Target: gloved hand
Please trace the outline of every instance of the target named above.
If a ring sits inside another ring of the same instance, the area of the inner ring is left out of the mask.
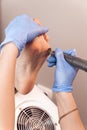
[[[47,59],[48,63],[48,66],[51,67],[55,65],[56,65],[55,75],[54,78],[53,91],[58,92],[71,92],[73,88],[72,89],[72,84],[75,77],[77,73],[78,69],[70,65],[64,58],[62,50],[61,50],[57,48],[55,51],[55,56],[51,56]],[[70,54],[75,56],[76,54],[75,50],[68,50],[63,52],[66,52],[64,53]]]
[[[20,54],[20,52],[27,42],[30,42],[39,35],[46,33],[48,30],[47,28],[39,25],[35,22],[34,22],[32,18],[26,15],[19,15],[21,16],[17,16],[14,20],[12,20],[5,30],[5,36],[6,34],[5,40],[1,43],[0,48],[0,49],[6,44],[12,41],[17,47],[19,51]]]

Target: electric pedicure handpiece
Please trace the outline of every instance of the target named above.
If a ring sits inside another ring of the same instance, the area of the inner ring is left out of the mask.
[[[70,54],[63,53],[64,55],[65,60],[70,64],[78,68],[79,69],[83,70],[87,72],[87,60],[82,59],[78,57],[70,55]],[[54,55],[55,57],[55,51],[53,51],[52,50],[51,55]]]

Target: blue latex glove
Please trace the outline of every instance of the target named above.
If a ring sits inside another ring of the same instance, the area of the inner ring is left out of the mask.
[[[78,69],[70,65],[64,58],[62,50],[61,50],[57,48],[55,51],[55,56],[51,56],[47,59],[48,63],[48,66],[51,67],[55,65],[56,65],[55,75],[54,78],[53,91],[58,92],[71,92],[73,88],[72,89],[72,84],[75,77],[77,73]],[[75,56],[76,54],[75,50],[68,50],[63,52],[66,52],[64,53],[70,54]]]
[[[30,42],[39,35],[46,33],[48,30],[46,27],[40,26],[35,22],[34,22],[32,18],[26,15],[19,15],[21,16],[17,16],[14,20],[12,20],[5,30],[5,40],[1,43],[0,48],[1,48],[6,44],[12,41],[17,47],[19,51],[19,54],[20,52],[27,42]]]

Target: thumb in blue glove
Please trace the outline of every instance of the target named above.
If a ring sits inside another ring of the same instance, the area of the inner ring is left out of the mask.
[[[32,18],[26,15],[19,15],[21,16],[17,16],[14,20],[12,20],[5,30],[5,38],[3,42],[1,43],[0,48],[1,48],[6,44],[10,42],[13,42],[17,47],[19,51],[19,54],[21,50],[22,50],[26,43],[30,42],[35,38],[40,35],[45,33],[49,30],[47,28],[39,25],[35,22],[34,22]]]
[[[75,77],[77,73],[78,69],[70,65],[64,58],[62,50],[61,50],[57,48],[55,51],[55,56],[53,56],[49,57],[47,61],[48,61],[48,66],[51,67],[55,65],[56,65],[54,80],[53,87],[53,91],[58,92],[71,92],[73,88],[72,89],[72,84]],[[63,52],[66,52],[64,53],[70,54],[74,56],[76,55],[76,54],[75,50],[68,50]]]

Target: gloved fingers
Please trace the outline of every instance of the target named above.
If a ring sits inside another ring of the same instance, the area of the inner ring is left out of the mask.
[[[64,53],[71,54],[69,55],[76,56],[77,55],[76,50],[77,49],[71,49],[69,50],[65,50]],[[73,66],[73,70],[74,68],[77,73],[79,69],[78,68]]]
[[[2,43],[1,47],[8,43],[12,41],[17,47],[19,51],[19,53],[20,53],[22,49],[23,49],[26,44],[32,41],[38,36],[42,34],[46,34],[44,33],[48,32],[48,28],[40,25],[33,20],[32,18],[27,15],[22,15],[18,16],[10,22],[6,29],[5,30],[5,39]]]
[[[35,25],[32,27],[32,33],[34,37],[34,34],[35,34],[35,37],[37,37],[37,36],[44,34],[48,32],[48,28],[44,26],[42,26],[41,22],[37,18],[33,19],[31,18],[33,24]],[[29,18],[30,19],[30,18]],[[36,34],[35,33],[36,33]]]
[[[11,21],[7,27],[6,26],[5,32],[6,34],[9,30],[10,31],[11,28],[15,26],[13,25],[20,25],[21,27],[21,24],[24,24],[25,27],[25,23],[26,23],[31,20],[32,20],[30,17],[24,14],[25,15],[21,15],[16,17]],[[14,30],[13,29],[13,31],[14,31]]]
[[[38,36],[42,34],[44,34],[48,32],[48,28],[44,26],[41,26],[33,20],[30,16],[26,15],[22,15],[18,16],[10,22],[6,29],[5,28],[5,33],[9,33],[7,32],[11,30],[12,31],[11,29],[14,27],[14,28],[18,26],[20,32],[20,27],[24,27],[22,28],[26,30],[23,30],[21,29],[22,32],[26,32],[24,31],[29,32],[30,32],[31,35],[31,32],[33,36],[31,37],[34,38],[29,40],[32,40]],[[32,31],[29,31],[30,30]]]
[[[47,59],[47,62],[48,62],[48,67],[53,67],[54,65],[56,65],[61,67],[61,64],[62,64],[62,60],[66,60],[64,58],[62,50],[60,48],[56,48],[56,50],[55,50],[55,56],[54,55],[52,55]],[[63,59],[61,60],[61,59]]]
[[[50,56],[47,60],[48,62],[52,63],[56,62],[56,58],[54,56]]]
[[[69,55],[76,56],[77,55],[76,50],[77,49],[71,49],[69,50],[65,50],[64,53],[71,54]]]
[[[56,62],[56,68],[54,77],[53,90],[53,91],[58,92],[71,92],[73,88],[72,89],[72,84],[75,77],[77,73],[77,69],[78,68],[74,67],[67,62],[64,57],[64,53],[61,49],[57,48],[55,51],[55,56],[57,61]],[[69,50],[65,51],[66,53],[70,54],[74,54],[76,53],[72,51],[74,50]]]
[[[48,65],[48,67],[52,67],[52,66],[56,65],[56,57],[52,55],[47,59]]]
[[[74,56],[76,55],[76,50],[74,49],[67,50],[63,51],[59,48],[56,48],[55,53],[55,59],[56,60],[54,61],[53,61],[54,59],[52,59],[52,56],[49,60],[49,62],[53,62],[52,61],[55,62],[56,63],[55,61],[58,60],[57,61],[57,67],[58,66],[62,64],[60,63],[66,62],[65,58],[64,57],[63,52],[71,55]]]
[[[59,55],[63,55],[63,51],[59,48],[56,48],[55,53],[56,59]]]
[[[52,67],[56,65],[56,61],[55,63],[48,63],[48,67]]]
[[[46,27],[37,25],[32,31],[33,36],[35,33],[36,36],[34,37],[40,36],[38,35],[42,35],[48,32],[48,28]]]
[[[65,59],[63,53],[63,51],[59,48],[58,47],[55,51],[55,55],[57,60],[56,65],[58,67],[63,69],[64,66],[71,67],[69,68],[76,70],[74,71],[78,71],[78,68],[75,67],[70,65]],[[68,50],[64,51],[65,53],[70,54],[74,56],[76,53],[75,49],[71,50]]]
[[[64,63],[62,62],[66,62],[64,58],[63,52],[60,48],[56,48],[55,53],[56,58],[57,62],[57,64],[56,62],[57,67],[62,67],[60,66]]]

